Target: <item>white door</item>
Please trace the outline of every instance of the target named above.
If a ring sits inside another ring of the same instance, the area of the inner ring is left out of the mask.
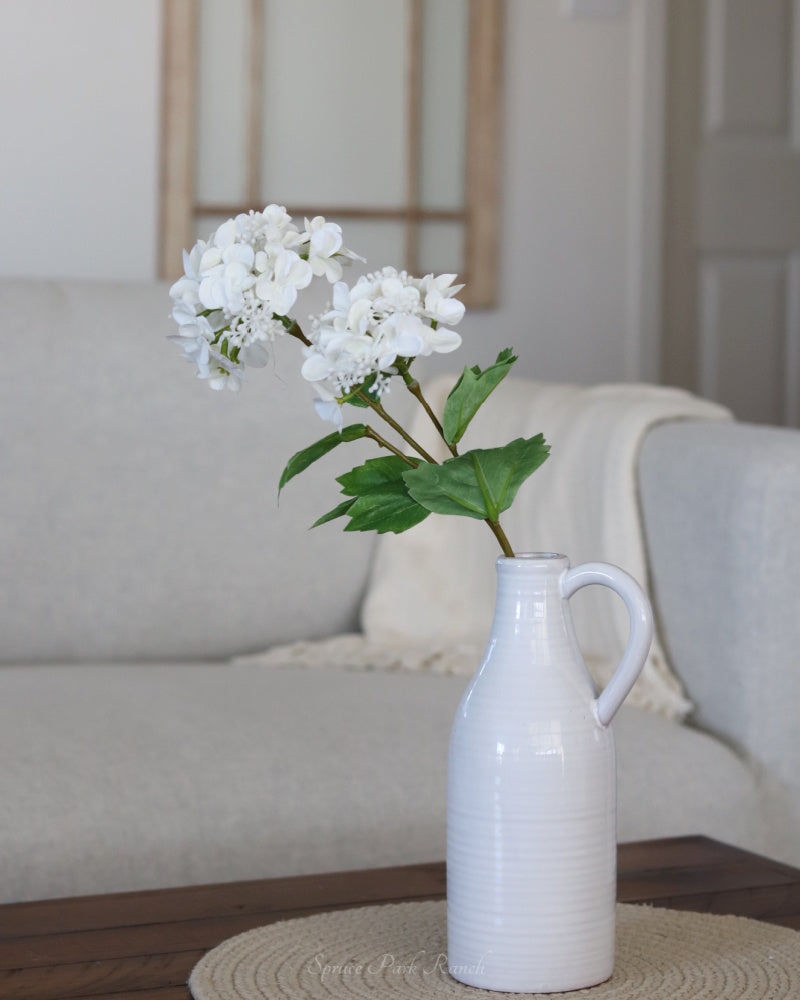
[[[669,96],[666,180],[664,321],[663,380],[681,384],[730,406],[739,420],[800,425],[800,0],[670,0]]]

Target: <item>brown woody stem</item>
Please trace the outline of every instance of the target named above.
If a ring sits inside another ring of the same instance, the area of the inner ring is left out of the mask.
[[[287,329],[287,334],[298,339],[307,346],[311,346],[311,342],[305,335],[295,319]]]
[[[365,437],[374,440],[379,446],[388,450],[408,464],[411,468],[418,468],[419,462],[405,454],[385,439],[368,424],[366,430]]]
[[[423,395],[421,387],[419,383],[410,373],[407,366],[398,364],[398,370],[402,376],[407,388],[422,406],[434,425],[437,431],[454,457],[459,454],[455,445],[448,442],[445,436],[441,422]]]
[[[373,399],[365,392],[359,389],[355,394],[370,407],[386,422],[427,462],[434,464],[439,464],[428,452],[389,415],[378,401]]]

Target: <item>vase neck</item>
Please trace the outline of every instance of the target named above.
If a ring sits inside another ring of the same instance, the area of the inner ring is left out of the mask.
[[[496,564],[498,583],[498,591],[531,595],[554,588],[560,590],[560,582],[563,575],[570,567],[569,559],[565,556],[557,553],[524,553],[514,557],[499,557]]]
[[[497,596],[493,629],[494,633],[511,631],[518,636],[533,629],[540,631],[560,627],[565,613],[561,582],[570,565],[568,557],[555,553],[526,553],[513,558],[502,557],[497,560]]]

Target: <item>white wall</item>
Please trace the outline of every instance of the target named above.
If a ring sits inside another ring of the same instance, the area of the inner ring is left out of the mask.
[[[2,200],[2,235],[0,239],[0,274],[133,279],[150,277],[155,273],[159,123],[160,0],[0,0],[0,117],[3,151],[0,161],[0,196]]]
[[[477,316],[472,326],[477,340],[502,327],[507,341],[522,352],[518,369],[540,378],[588,381],[625,378],[625,353],[627,257],[627,194],[629,182],[629,73],[631,34],[629,13],[610,19],[575,19],[562,16],[558,0],[510,0],[507,9],[503,187],[502,200],[500,308],[494,316]]]
[[[640,275],[631,264],[633,171],[636,163],[635,82],[637,6],[652,0],[628,0],[613,18],[569,18],[562,14],[559,0],[507,0],[500,299],[499,309],[467,315],[461,330],[470,348],[460,363],[486,363],[501,346],[512,345],[522,354],[518,370],[536,377],[583,381],[625,379],[640,374],[635,350],[631,349],[631,292]],[[159,126],[160,6],[157,0],[0,0],[4,26],[0,38],[0,116],[6,149],[0,167],[3,204],[0,274],[137,279],[155,276]]]

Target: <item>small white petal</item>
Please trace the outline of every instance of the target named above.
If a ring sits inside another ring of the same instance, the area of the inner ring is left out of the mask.
[[[434,352],[439,353],[449,353],[457,349],[462,344],[462,339],[460,335],[454,331],[440,327],[428,336],[428,341]]]
[[[326,358],[321,354],[313,353],[306,359],[301,368],[301,375],[308,381],[318,381],[328,377],[330,374],[330,365]]]
[[[314,401],[315,409],[320,418],[333,423],[341,430],[343,425],[343,415],[341,405],[333,401],[316,398]]]
[[[217,229],[214,237],[214,241],[215,246],[223,250],[233,244],[236,238],[237,232],[237,224],[235,219],[229,219]]]

